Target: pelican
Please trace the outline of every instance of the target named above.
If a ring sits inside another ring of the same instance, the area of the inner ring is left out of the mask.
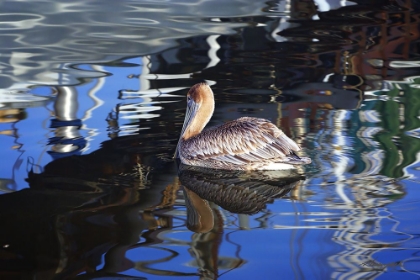
[[[291,169],[298,165],[311,163],[311,158],[297,156],[295,152],[299,151],[300,147],[271,122],[265,119],[248,117],[243,117],[226,123],[218,127],[203,130],[213,115],[215,105],[213,92],[207,84],[201,82],[191,87],[187,95],[187,108],[185,118],[180,137],[175,153],[175,158],[179,158],[183,164],[217,169],[238,170],[282,170]]]

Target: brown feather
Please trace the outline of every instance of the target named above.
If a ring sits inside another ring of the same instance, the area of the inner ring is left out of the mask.
[[[280,130],[275,125],[264,119],[246,117],[225,123],[224,125],[206,130],[181,142],[181,158],[185,158],[190,162],[202,161],[201,166],[206,166],[205,160],[210,165],[214,165],[214,161],[219,161],[221,165],[229,163],[236,165],[246,165],[252,163],[270,160],[270,161],[287,162],[289,157],[296,159],[295,152],[300,150],[299,146],[290,139]]]
[[[203,83],[195,85],[189,90],[186,117],[175,155],[180,157],[182,163],[189,165],[214,168],[231,169],[262,169],[271,168],[271,164],[283,163],[287,165],[280,168],[289,168],[293,165],[306,164],[312,161],[308,158],[300,158],[294,153],[300,150],[300,147],[273,124],[267,120],[258,118],[246,117],[240,118],[236,120],[228,122],[221,126],[202,131],[212,116],[214,109],[214,98],[213,93],[210,87]],[[277,169],[280,167],[273,167]]]

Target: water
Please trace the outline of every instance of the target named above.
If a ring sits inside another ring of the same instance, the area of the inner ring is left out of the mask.
[[[3,1],[0,5],[0,136],[2,147],[0,162],[0,246],[0,279],[97,279],[101,278],[130,279],[275,279],[282,277],[289,279],[416,279],[420,278],[419,201],[420,101],[419,24],[420,7],[417,1],[228,1],[142,1],[29,1]],[[303,154],[314,161],[296,174],[224,172],[179,167],[172,159],[183,121],[187,88],[205,80],[215,92],[216,111],[209,125],[215,125],[243,116],[268,118],[303,147]]]

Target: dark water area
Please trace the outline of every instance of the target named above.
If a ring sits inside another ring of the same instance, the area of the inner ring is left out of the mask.
[[[0,279],[362,279],[420,279],[420,2],[412,0],[379,1],[299,0],[257,1],[234,0],[228,1],[39,1],[4,1],[0,3],[0,135],[2,145],[0,163]],[[244,172],[201,169],[177,164],[173,156],[185,116],[186,94],[191,86],[204,80],[215,93],[216,108],[209,127],[244,116],[267,118],[303,147],[302,155],[311,157],[312,163],[292,172]]]

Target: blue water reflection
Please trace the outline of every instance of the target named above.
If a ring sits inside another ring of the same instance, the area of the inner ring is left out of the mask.
[[[241,279],[272,278],[315,279],[419,279],[419,213],[420,207],[419,179],[419,71],[418,52],[420,7],[416,1],[285,1],[213,1],[185,1],[61,2],[41,1],[25,2],[5,1],[0,4],[0,137],[3,149],[0,161],[0,223],[5,227],[0,233],[0,278],[80,279],[114,278]],[[288,174],[226,172],[190,169],[178,166],[172,159],[185,114],[185,95],[190,86],[205,80],[215,91],[216,111],[209,125],[216,125],[243,116],[266,117],[302,146],[304,154],[312,158],[312,164]]]

